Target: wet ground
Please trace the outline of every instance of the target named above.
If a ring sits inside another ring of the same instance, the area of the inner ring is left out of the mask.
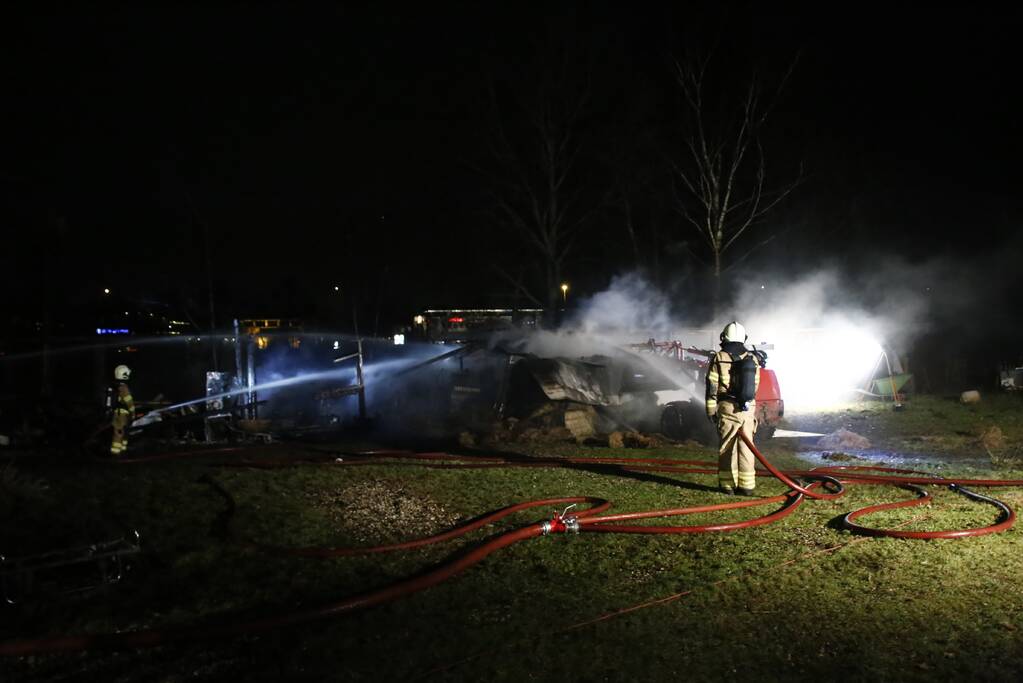
[[[898,411],[890,404],[852,403],[817,411],[792,411],[786,417],[784,427],[796,430],[832,434],[841,428],[866,438],[871,443],[869,448],[824,447],[819,443],[820,437],[776,438],[776,443],[797,451],[798,457],[809,465],[864,464],[911,468],[938,469],[948,467],[990,470],[1003,456],[1016,457],[1018,447],[1009,430],[1020,417],[1014,405],[985,406],[981,410],[934,398],[922,398],[908,402]],[[985,440],[985,432],[999,426],[1006,431],[1006,438],[995,446]]]
[[[946,453],[914,453],[875,449],[846,449],[840,452],[832,450],[821,450],[814,447],[808,448],[806,444],[796,446],[798,458],[806,462],[809,466],[860,465],[871,465],[912,469],[942,469],[953,465],[957,468],[991,469],[991,460],[985,453],[983,457],[973,457],[953,456]],[[809,439],[810,443],[815,443],[814,439]]]

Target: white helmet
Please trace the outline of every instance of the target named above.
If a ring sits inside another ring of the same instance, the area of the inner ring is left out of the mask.
[[[131,372],[130,368],[127,366],[122,364],[117,366],[114,371],[114,375],[115,379],[121,381],[125,381],[129,380]]]
[[[726,325],[720,336],[721,343],[730,342],[736,342],[745,343],[748,338],[745,328],[739,322],[733,321]]]

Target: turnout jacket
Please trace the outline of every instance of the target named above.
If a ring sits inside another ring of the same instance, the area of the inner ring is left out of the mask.
[[[722,345],[722,349],[712,355],[709,363],[706,384],[706,409],[708,417],[714,417],[718,411],[718,406],[721,401],[730,401],[737,407],[742,404],[735,396],[732,386],[732,367],[744,358],[753,354],[741,342],[727,342]],[[757,361],[755,377],[755,388],[759,388],[760,376],[760,361],[754,357]],[[755,411],[755,400],[747,402],[747,410],[751,412]]]
[[[115,415],[119,413],[126,414],[130,416],[134,416],[134,401],[127,384],[122,382],[115,382],[108,387],[106,405],[108,412]]]

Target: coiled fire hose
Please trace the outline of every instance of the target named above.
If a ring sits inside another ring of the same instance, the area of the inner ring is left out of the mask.
[[[732,531],[771,523],[792,514],[806,498],[833,500],[844,494],[844,484],[892,485],[917,493],[914,499],[870,506],[847,513],[842,520],[846,528],[857,534],[914,539],[960,538],[1004,531],[1015,523],[1015,512],[1003,502],[964,488],[968,486],[998,487],[1023,486],[1023,480],[946,479],[904,469],[862,466],[840,466],[788,472],[775,468],[743,432],[739,434],[765,469],[758,476],[774,476],[791,489],[784,494],[711,505],[603,515],[612,505],[604,499],[581,496],[521,502],[496,510],[443,533],[401,543],[365,548],[284,548],[246,543],[262,551],[310,557],[337,557],[396,551],[438,543],[456,538],[523,510],[564,505],[564,510],[548,519],[498,534],[424,573],[327,604],[253,620],[231,620],[181,627],[100,634],[64,635],[0,642],[0,657],[106,649],[140,648],[253,634],[344,614],[388,602],[437,585],[506,547],[524,540],[556,533],[581,532],[647,534],[672,534]],[[381,459],[431,467],[457,468],[601,466],[624,471],[715,474],[703,461],[645,458],[544,458],[514,459],[498,456],[475,456],[397,451],[351,453],[343,460],[220,463],[224,465],[272,467],[305,464],[361,465],[379,463]],[[944,485],[972,500],[991,505],[999,510],[998,520],[987,526],[965,530],[915,531],[869,528],[853,521],[881,511],[923,504],[931,500],[921,485]],[[756,507],[779,503],[772,513],[736,522],[700,525],[663,526],[631,525],[622,522]],[[229,494],[217,485],[233,514],[234,504]],[[569,510],[581,503],[591,506],[570,515]],[[810,480],[806,486],[796,480]]]

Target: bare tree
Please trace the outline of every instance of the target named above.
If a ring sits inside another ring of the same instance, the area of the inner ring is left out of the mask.
[[[524,284],[522,276],[513,277],[499,270],[518,292],[531,300],[544,302],[551,320],[558,308],[564,267],[592,210],[582,207],[586,183],[577,164],[582,146],[579,133],[580,120],[589,99],[588,80],[576,76],[567,55],[563,55],[559,67],[545,69],[529,87],[529,95],[519,92],[502,99],[492,83],[489,92],[493,119],[488,144],[489,160],[477,168],[488,180],[488,200],[496,225],[512,233],[537,255],[543,292],[533,295]]]
[[[741,99],[721,116],[711,110],[707,98],[707,74],[710,57],[674,62],[676,79],[684,98],[687,123],[683,143],[686,151],[673,164],[676,194],[676,207],[686,222],[701,235],[709,250],[714,281],[714,315],[719,307],[721,275],[729,269],[724,256],[749,236],[750,229],[792,192],[801,180],[801,172],[794,181],[768,188],[766,162],[761,133],[795,65],[791,65],[775,88],[766,90],[756,76],[752,78]],[[773,234],[751,246],[747,243],[745,253],[732,260],[733,265],[773,238]]]

